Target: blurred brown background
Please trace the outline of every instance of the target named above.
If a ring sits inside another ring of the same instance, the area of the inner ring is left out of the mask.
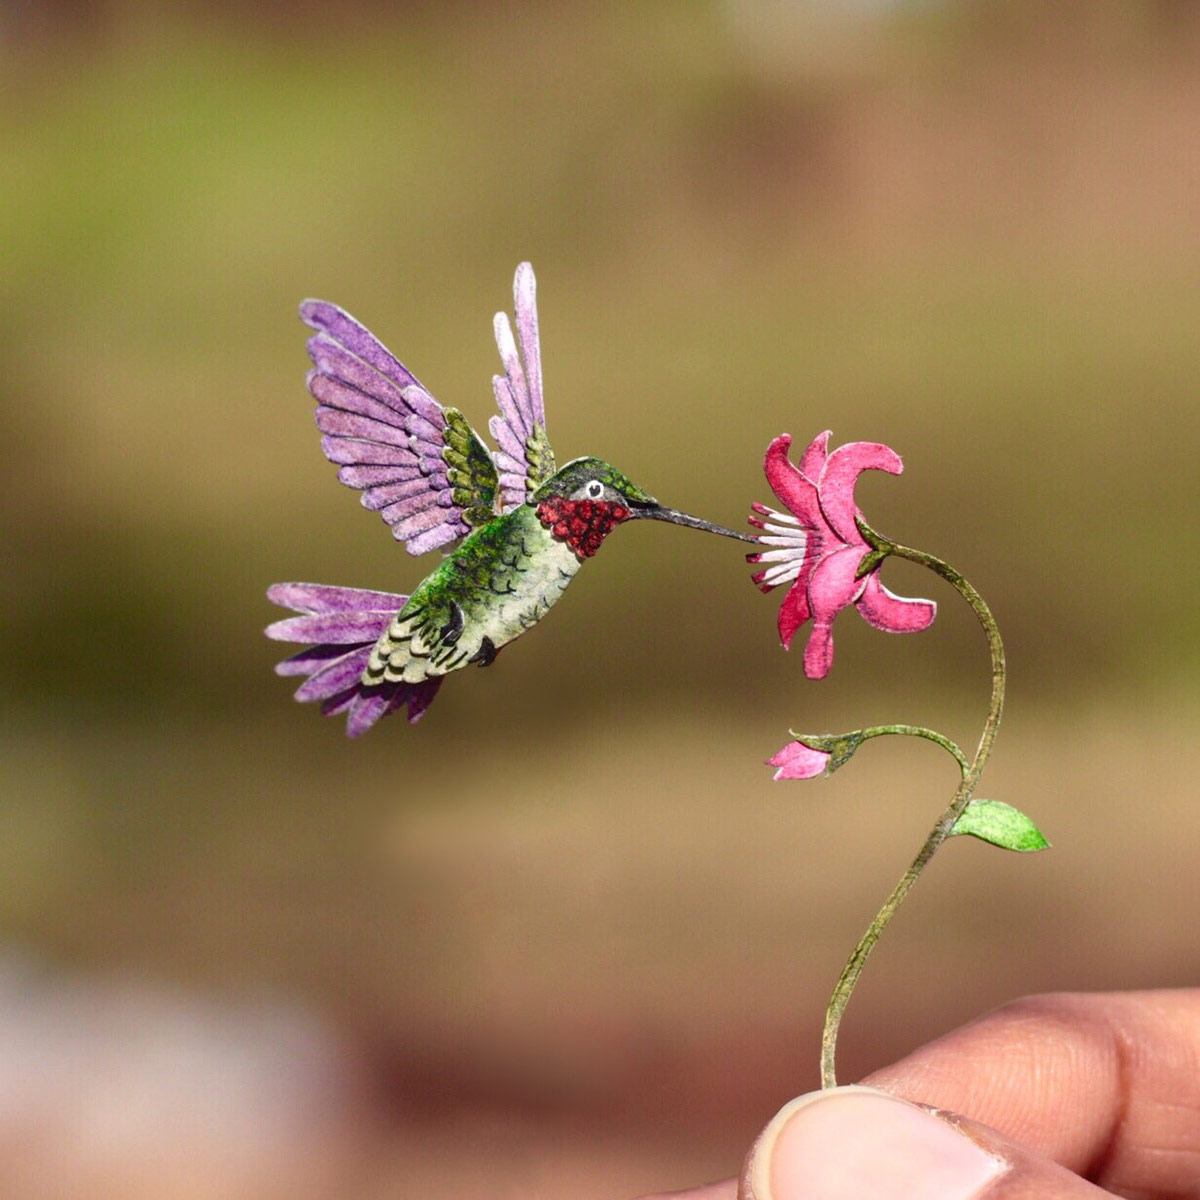
[[[600,453],[665,501],[732,525],[766,492],[758,463],[774,433],[887,441],[906,457],[904,478],[864,477],[858,497],[875,526],[959,564],[995,606],[1012,658],[1009,714],[981,792],[1027,808],[1056,848],[1022,859],[965,840],[948,845],[872,961],[843,1029],[847,1079],[1002,1001],[1031,990],[1162,986],[1197,982],[1196,455],[1200,445],[1200,21],[1188,0],[948,1],[727,0],[719,4],[164,5],[110,2],[0,5],[0,539],[0,1195],[109,1197],[626,1196],[729,1174],[774,1107],[815,1082],[820,1013],[845,956],[946,799],[954,779],[930,746],[875,743],[829,783],[774,785],[761,762],[797,728],[838,730],[890,719],[927,723],[973,745],[987,702],[984,640],[953,593],[901,562],[884,569],[892,588],[943,602],[926,636],[886,639],[844,614],[832,676],[812,685],[774,640],[776,601],[753,590],[737,547],[658,525],[620,532],[549,620],[490,671],[455,677],[418,728],[393,719],[354,745],[273,675],[266,584],[294,578],[406,591],[423,575],[322,460],[305,390],[301,297],[327,296],[367,321],[437,394],[484,427],[496,359],[488,326],[522,257],[538,269],[550,432],[560,457]]]

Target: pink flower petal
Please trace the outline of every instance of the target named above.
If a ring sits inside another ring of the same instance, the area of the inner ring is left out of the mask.
[[[794,740],[786,745],[766,762],[768,766],[778,767],[773,780],[795,779],[799,780],[815,778],[826,774],[831,757],[829,753],[813,749],[798,740]]]
[[[788,509],[805,524],[814,528],[824,527],[826,523],[821,511],[815,483],[804,476],[786,456],[792,440],[790,434],[781,434],[772,441],[767,450],[764,460],[764,471],[771,488]]]
[[[826,555],[817,565],[808,586],[808,598],[814,621],[814,628],[805,649],[804,667],[806,676],[813,680],[824,678],[830,669],[833,654],[832,625],[837,613],[856,601],[864,586],[863,581],[855,579],[855,574],[863,556],[862,544],[855,546],[845,546]]]
[[[832,620],[837,613],[857,600],[863,589],[864,582],[854,577],[864,554],[862,545],[841,547],[824,556],[816,566],[808,585],[809,604],[815,620]]]
[[[779,635],[784,649],[788,650],[796,632],[811,616],[807,592],[807,580],[800,578],[792,585],[781,605],[778,616],[778,625]]]
[[[881,582],[876,571],[867,576],[863,592],[857,603],[859,614],[872,626],[885,632],[900,633],[922,631],[931,625],[936,615],[936,603],[928,600],[903,598],[892,594]]]
[[[832,430],[827,430],[817,436],[809,446],[801,460],[799,467],[800,472],[815,483],[820,479],[828,457],[828,443]]]
[[[826,677],[831,669],[833,655],[832,622],[815,624],[805,647],[804,656],[804,672],[807,678],[818,681]]]
[[[886,445],[866,442],[853,442],[839,447],[829,456],[818,484],[821,508],[829,525],[843,542],[862,546],[863,542],[855,523],[855,517],[859,511],[854,499],[854,489],[859,474],[868,469],[876,469],[897,475],[902,472],[903,466],[900,457]]]

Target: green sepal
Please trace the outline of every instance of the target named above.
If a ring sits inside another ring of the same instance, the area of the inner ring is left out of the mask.
[[[819,735],[797,734],[793,731],[789,731],[793,737],[809,748],[829,754],[831,758],[826,769],[826,774],[832,773],[847,762],[854,754],[865,739],[863,732],[858,730],[847,733],[835,735]]]
[[[874,551],[881,552],[884,558],[894,550],[894,544],[867,524],[860,512],[855,514],[855,523],[860,535],[866,543]]]
[[[495,465],[488,451],[459,410],[448,406],[444,411],[446,424],[443,434],[443,448],[442,455],[447,467],[447,476],[454,504],[462,510],[463,518],[473,529],[485,524],[495,516],[495,499],[498,483]]]
[[[889,551],[882,549],[875,549],[865,555],[857,568],[855,576],[856,580],[864,578],[868,574],[877,569],[889,555]]]
[[[540,424],[536,424],[525,444],[525,457],[528,468],[527,479],[527,494],[532,495],[540,485],[552,476],[556,470],[556,461],[545,430]]]
[[[861,536],[870,549],[860,562],[855,575],[856,580],[863,579],[867,575],[878,568],[894,550],[894,545],[867,525],[860,512],[855,517],[856,526]]]
[[[1018,809],[1001,801],[977,798],[969,804],[951,830],[950,836],[969,835],[1002,848],[1018,852],[1034,852],[1047,848],[1050,844],[1031,819]]]

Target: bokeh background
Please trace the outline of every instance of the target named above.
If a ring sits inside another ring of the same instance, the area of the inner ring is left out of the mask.
[[[523,257],[538,269],[550,432],[560,457],[600,453],[665,501],[735,526],[765,490],[760,454],[776,432],[886,441],[905,455],[903,478],[863,477],[858,498],[875,526],[959,564],[995,606],[1012,660],[1009,711],[982,791],[1029,810],[1056,846],[1021,859],[964,839],[947,845],[873,960],[843,1028],[843,1075],[853,1077],[987,1008],[1031,990],[1194,985],[1199,974],[1196,536],[1200,434],[1200,11],[1188,0],[992,0],[290,5],[48,1],[0,5],[0,1195],[357,1198],[427,1195],[617,1198],[727,1175],[777,1104],[815,1083],[820,1013],[844,957],[943,805],[954,778],[931,746],[877,742],[828,783],[775,785],[761,762],[796,728],[840,730],[891,719],[930,724],[972,745],[987,706],[987,662],[981,633],[947,587],[900,562],[884,569],[892,589],[941,601],[939,622],[923,637],[885,638],[844,614],[832,676],[811,685],[774,638],[776,600],[755,592],[736,546],[656,524],[621,531],[545,623],[489,671],[454,677],[418,728],[393,719],[353,744],[273,675],[266,585],[296,578],[405,591],[425,573],[335,479],[312,424],[298,299],[323,295],[363,317],[432,388],[483,428],[496,358],[488,325]]]

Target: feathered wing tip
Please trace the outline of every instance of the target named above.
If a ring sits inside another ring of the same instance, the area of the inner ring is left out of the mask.
[[[320,701],[323,715],[347,714],[346,733],[356,738],[385,716],[406,705],[409,723],[417,722],[432,702],[442,681],[438,676],[416,684],[397,683],[366,687],[361,680],[371,649],[409,597],[404,595],[360,589],[301,583],[281,583],[268,588],[268,600],[302,615],[280,620],[267,627],[266,635],[275,640],[312,644],[276,665],[277,674],[307,676],[294,695],[299,702]]]
[[[498,467],[501,511],[506,512],[522,504],[533,489],[529,484],[530,466],[527,448],[539,429],[544,441],[546,424],[534,273],[529,262],[522,262],[516,270],[513,289],[516,335],[506,312],[496,312],[493,323],[494,335],[505,374],[493,376],[493,388],[500,412],[489,420],[489,428],[498,444],[494,460]]]
[[[327,301],[307,300],[299,307],[302,320],[318,332],[307,341],[314,367],[308,376],[308,388],[318,403],[315,415],[326,457],[339,466],[339,481],[362,491],[363,506],[379,513],[411,555],[419,555],[464,537],[471,529],[454,497],[445,456],[446,412],[379,340],[349,314]]]

